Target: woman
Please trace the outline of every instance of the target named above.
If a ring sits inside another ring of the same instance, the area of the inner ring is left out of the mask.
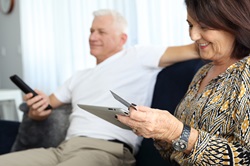
[[[250,49],[250,5],[249,0],[185,0],[187,8],[187,21],[189,25],[190,37],[197,45],[199,49],[199,54],[202,59],[210,60],[211,62],[198,71],[183,99],[176,109],[175,116],[171,115],[168,111],[164,111],[141,106],[137,106],[136,110],[131,108],[130,117],[118,116],[118,120],[131,127],[137,134],[147,138],[154,138],[156,147],[164,158],[169,159],[181,165],[250,165],[250,125],[249,121],[250,117]]]

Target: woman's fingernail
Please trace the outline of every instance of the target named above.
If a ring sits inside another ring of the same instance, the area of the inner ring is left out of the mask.
[[[132,103],[131,102],[131,107],[137,111],[136,106],[136,104]]]

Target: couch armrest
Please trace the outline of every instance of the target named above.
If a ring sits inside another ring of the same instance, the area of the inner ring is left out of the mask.
[[[20,123],[15,121],[0,120],[0,155],[2,154],[9,153],[14,142],[16,138],[18,131]]]

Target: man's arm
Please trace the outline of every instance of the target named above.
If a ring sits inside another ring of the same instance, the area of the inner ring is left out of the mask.
[[[182,46],[176,46],[168,47],[161,58],[159,64],[160,67],[164,67],[169,66],[175,63],[187,60],[196,59],[200,58],[199,56],[197,47],[195,43],[191,44]]]
[[[53,108],[56,108],[64,104],[65,103],[63,103],[57,99],[55,95],[53,94],[52,93],[49,97],[49,99],[50,103]]]

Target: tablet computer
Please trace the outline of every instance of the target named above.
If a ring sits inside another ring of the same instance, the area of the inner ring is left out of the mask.
[[[79,107],[84,110],[101,118],[115,125],[124,129],[132,130],[131,128],[125,125],[116,119],[115,116],[117,114],[128,116],[129,114],[129,110],[126,110],[122,108],[108,107],[99,106],[89,105],[78,104]]]

